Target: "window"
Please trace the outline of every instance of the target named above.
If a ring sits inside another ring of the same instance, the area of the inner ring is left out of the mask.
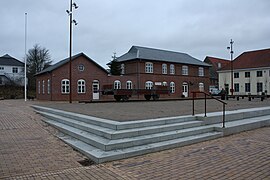
[[[174,82],[170,82],[170,93],[175,93],[175,83]]]
[[[83,72],[85,68],[83,64],[79,64],[81,65],[78,65],[78,70],[82,72],[82,70]]]
[[[234,78],[239,78],[239,72],[235,72],[234,74]]]
[[[199,67],[199,71],[198,72],[199,76],[204,76],[204,68],[203,67]]]
[[[81,79],[79,79],[77,83],[77,88],[79,95],[81,93],[85,93],[86,92],[85,87],[85,80]]]
[[[64,94],[66,94],[70,92],[69,88],[70,90],[70,84],[68,79],[63,79],[61,82],[61,92]]]
[[[163,81],[165,82],[162,82],[162,86],[167,86],[167,82]]]
[[[245,92],[250,92],[250,83],[245,83]]]
[[[40,94],[40,81],[38,81],[38,94]]]
[[[239,92],[239,83],[235,83],[234,86],[234,92]]]
[[[153,87],[153,82],[151,81],[147,81],[145,84],[145,89],[152,89]]]
[[[145,72],[148,73],[153,73],[153,63],[147,62],[145,64]]]
[[[262,77],[262,71],[257,71],[257,77]]]
[[[172,64],[170,64],[170,74],[175,74],[175,66]]]
[[[248,78],[250,77],[250,72],[245,72],[245,77]]]
[[[115,80],[117,81],[114,81],[114,89],[121,89],[121,82],[119,80]]]
[[[18,67],[13,67],[12,70],[13,73],[18,73]]]
[[[199,83],[199,91],[202,92],[204,91],[204,83]]]
[[[217,65],[219,70],[221,67],[221,63],[218,63]]]
[[[121,73],[122,75],[125,74],[125,65],[123,64],[121,64]]]
[[[50,79],[48,79],[47,82],[47,94],[50,94]]]
[[[167,64],[162,64],[162,74],[167,74]]]
[[[188,75],[188,66],[182,66],[182,75]]]
[[[262,92],[263,90],[263,83],[257,83],[257,92]],[[257,72],[258,72],[258,71],[257,70]]]
[[[4,70],[4,67],[0,67],[0,71]]]
[[[43,79],[42,84],[42,94],[45,94],[45,81]]]
[[[131,82],[130,80],[126,82],[126,88],[128,89],[132,89],[132,80]]]

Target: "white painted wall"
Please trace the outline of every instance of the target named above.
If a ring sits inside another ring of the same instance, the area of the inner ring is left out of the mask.
[[[235,95],[246,95],[250,92],[245,92],[245,83],[250,83],[251,89],[250,93],[253,95],[262,94],[257,92],[257,83],[263,83],[263,92],[267,91],[267,94],[270,94],[270,67],[267,67],[263,68],[259,68],[247,69],[235,70],[232,72],[239,72],[239,78],[233,78],[233,83],[239,83],[239,92],[234,92]],[[231,89],[231,74],[230,70],[228,71],[226,71],[218,72],[219,76],[219,89],[225,88],[225,84],[227,84],[229,85],[229,89]],[[262,71],[262,77],[257,77],[257,71]],[[248,78],[245,77],[245,72],[250,72],[250,77]]]

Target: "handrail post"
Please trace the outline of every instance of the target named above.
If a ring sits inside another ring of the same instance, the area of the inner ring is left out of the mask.
[[[192,92],[192,96],[193,96],[192,100],[193,104],[192,116],[196,115],[195,114],[194,109],[194,98],[195,100],[194,94],[196,93]]]
[[[223,102],[223,124],[222,128],[225,128],[225,104]]]

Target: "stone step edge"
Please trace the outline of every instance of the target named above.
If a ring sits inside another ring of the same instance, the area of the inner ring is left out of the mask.
[[[172,127],[176,128],[172,130],[178,130],[195,127],[203,124],[202,123],[201,121],[189,121],[172,124],[168,124],[160,125],[150,126],[139,128],[130,129],[122,130],[114,130],[107,128],[106,128],[99,126],[93,125],[83,122],[52,114],[45,112],[38,112],[41,114],[46,118],[52,120],[56,121],[60,123],[65,124],[72,127],[86,131],[94,134],[111,140],[125,138],[137,136],[144,135],[152,134],[162,132],[171,131]]]
[[[202,126],[184,129],[180,130],[176,130],[165,132],[155,133],[153,134],[134,137],[115,140],[109,140],[99,136],[91,134],[91,133],[65,125],[64,126],[60,123],[56,122],[52,120],[50,122],[50,120],[46,122],[48,123],[56,128],[61,132],[68,135],[92,145],[100,149],[107,150],[109,150],[121,148],[125,148],[139,145],[152,143],[155,142],[159,142],[166,141],[169,139],[175,139],[185,137],[202,133],[211,132],[215,131],[213,126]]]
[[[102,127],[110,128],[116,130],[128,129],[140,126],[146,126],[152,123],[157,123],[157,125],[172,121],[176,119],[183,118],[188,120],[189,119],[199,120],[203,121],[206,120],[206,124],[214,124],[218,122],[218,121],[222,122],[222,112],[213,112],[207,113],[207,117],[208,119],[207,121],[204,117],[203,118],[204,114],[199,114],[195,116],[187,115],[189,116],[181,116],[162,118],[143,120],[125,122],[121,122],[110,120],[99,118],[93,117],[91,116],[78,114],[60,110],[53,110],[55,109],[39,106],[33,105],[32,107],[36,109],[38,108],[45,109],[53,111],[61,112],[73,116],[84,117],[93,122],[93,121],[100,124],[101,121],[104,126]],[[228,120],[228,116],[237,116],[237,114],[241,114],[239,118],[238,118],[232,120],[237,120],[243,118],[250,118],[248,117],[241,116],[244,113],[250,114],[251,112],[250,111],[256,112],[257,111],[261,111],[270,110],[270,109],[270,107],[259,107],[260,108],[239,109],[241,110],[226,111],[225,114],[226,112],[227,121],[231,120]],[[220,116],[220,120],[216,120],[212,122],[213,121],[209,120]]]
[[[101,163],[115,160],[127,158],[136,156],[160,151],[188,145],[200,142],[218,138],[222,137],[222,133],[220,132],[214,132],[212,133],[206,133],[194,136],[190,136],[173,140],[166,141],[140,146],[122,149],[121,150],[103,151],[83,142],[74,138],[72,138],[65,136],[60,136],[59,138],[63,140],[65,142],[84,154],[97,163]]]

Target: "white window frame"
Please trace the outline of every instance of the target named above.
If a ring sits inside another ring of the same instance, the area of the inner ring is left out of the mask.
[[[132,89],[132,81],[128,80],[126,83],[126,89]]]
[[[125,64],[121,64],[121,73],[122,75],[125,74]]]
[[[170,64],[170,74],[175,74],[175,68],[174,64]]]
[[[173,93],[171,94],[175,93],[175,83],[174,82],[170,82],[170,93]]]
[[[62,79],[61,82],[61,93],[64,94],[69,94],[70,92],[70,81],[67,79]]]
[[[198,75],[201,77],[205,76],[204,75],[204,68],[203,67],[199,67],[198,70]]]
[[[199,91],[202,92],[204,91],[204,83],[200,82],[202,83],[199,83]]]
[[[145,65],[145,73],[153,73],[153,63],[149,62],[146,62]]]
[[[77,90],[78,94],[81,94],[86,93],[86,83],[84,79],[79,79],[77,82]]]
[[[42,80],[42,94],[45,94],[45,82],[46,81]]]
[[[17,67],[13,67],[12,69],[12,73],[16,74],[19,73],[19,68]]]
[[[114,89],[121,89],[121,81],[117,80],[115,80],[114,83]]]
[[[188,66],[184,65],[182,67],[182,75],[188,75]]]
[[[146,81],[145,85],[145,89],[152,89],[153,87],[153,82],[151,81]]]
[[[50,94],[50,88],[51,90],[50,86],[51,87],[50,83],[50,79],[48,79],[47,82],[47,94]]]
[[[167,64],[162,64],[162,74],[167,74]]]

